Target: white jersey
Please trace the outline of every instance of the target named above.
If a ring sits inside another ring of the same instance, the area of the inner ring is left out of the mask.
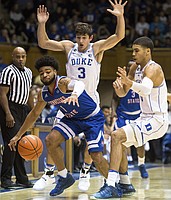
[[[140,105],[142,112],[142,114],[166,114],[167,112],[167,106],[168,108],[167,101],[167,88],[165,80],[164,80],[160,86],[154,87],[152,89],[151,94],[145,97],[141,97],[140,95]],[[141,69],[139,65],[137,68],[135,74],[135,81],[141,83],[143,78],[144,71],[146,67],[147,66],[151,64],[155,65],[159,65],[158,64],[151,60],[150,60],[142,70]]]
[[[140,115],[140,117],[131,123],[127,125],[122,127],[124,129],[126,136],[127,140],[123,144],[128,147],[132,145],[136,146],[134,147],[139,147],[144,145],[148,141],[160,138],[165,134],[168,128],[168,123],[167,102],[167,88],[165,80],[164,80],[160,86],[154,87],[153,87],[151,92],[148,96],[144,97],[140,97],[140,105],[142,112]],[[140,66],[137,67],[135,74],[135,81],[141,83],[144,76],[144,71],[146,67],[147,66],[151,64],[155,65],[159,65],[158,64],[151,60],[150,60],[142,70]]]
[[[78,45],[76,42],[73,48],[72,48],[68,54],[68,61],[66,64],[66,69],[67,75],[69,78],[83,81],[85,85],[85,89],[86,91],[95,102],[99,104],[99,95],[97,91],[97,87],[99,83],[100,73],[101,64],[97,62],[94,56],[94,52],[92,47],[94,43],[90,43],[88,49],[84,52],[79,52],[78,49]]]

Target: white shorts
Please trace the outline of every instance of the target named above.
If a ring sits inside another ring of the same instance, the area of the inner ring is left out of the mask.
[[[124,130],[126,134],[127,140],[122,144],[125,145],[127,147],[134,145],[135,147],[139,147],[143,145],[148,141],[155,139],[161,138],[166,132],[168,128],[168,120],[167,115],[152,115],[150,116],[142,116],[137,119],[133,122],[127,125],[122,127]]]

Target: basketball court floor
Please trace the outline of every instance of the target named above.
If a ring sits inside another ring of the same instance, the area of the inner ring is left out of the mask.
[[[171,200],[171,164],[166,165],[158,164],[147,164],[147,168],[149,173],[149,179],[142,179],[137,168],[135,167],[129,168],[129,174],[136,191],[132,196],[127,196],[120,199],[124,199],[123,200],[127,199],[132,200]],[[92,172],[90,181],[91,185],[88,191],[84,193],[78,190],[77,185],[78,187],[78,179],[79,173],[74,173],[73,175],[76,180],[75,184],[69,188],[64,191],[61,195],[54,197],[49,197],[49,191],[55,186],[46,188],[44,191],[36,191],[31,188],[28,189],[16,188],[12,190],[5,190],[2,188],[0,188],[0,200],[53,200],[51,199],[60,200],[88,200],[92,199],[92,194],[98,191],[100,187],[101,187],[103,183],[103,179],[98,172]],[[35,180],[30,179],[34,182]]]

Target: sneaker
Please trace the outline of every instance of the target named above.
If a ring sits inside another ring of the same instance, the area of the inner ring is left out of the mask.
[[[88,190],[90,186],[90,173],[88,170],[87,172],[82,168],[80,171],[79,181],[78,185],[78,189],[84,192]]]
[[[140,173],[142,178],[148,178],[148,172],[146,170],[145,164],[143,164],[139,166],[138,165]]]
[[[33,189],[39,191],[44,190],[47,186],[55,184],[55,179],[54,174],[50,175],[49,175],[44,174],[38,181],[36,181],[33,187]]]
[[[128,184],[118,183],[118,188],[119,186],[122,191],[124,196],[125,195],[131,195],[136,192],[136,191],[133,185],[132,184]]]
[[[94,194],[94,198],[99,199],[103,199],[114,198],[118,198],[122,197],[123,194],[121,189],[118,187],[108,186],[106,183],[100,190],[100,191]]]
[[[60,194],[67,188],[74,184],[75,181],[71,174],[67,173],[67,177],[65,178],[62,177],[58,175],[59,178],[57,183],[54,189],[50,192],[50,196],[55,196]]]

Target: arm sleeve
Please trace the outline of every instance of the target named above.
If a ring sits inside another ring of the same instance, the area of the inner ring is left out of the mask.
[[[78,96],[79,97],[82,92],[83,92],[85,88],[85,85],[82,81],[72,80],[71,81],[68,85],[68,89],[71,90],[73,90],[72,94],[74,94]]]
[[[147,77],[144,77],[142,81],[142,83],[136,83],[134,80],[131,88],[131,89],[137,93],[141,96],[144,97],[149,95],[150,94],[153,87],[153,83],[151,79]]]

